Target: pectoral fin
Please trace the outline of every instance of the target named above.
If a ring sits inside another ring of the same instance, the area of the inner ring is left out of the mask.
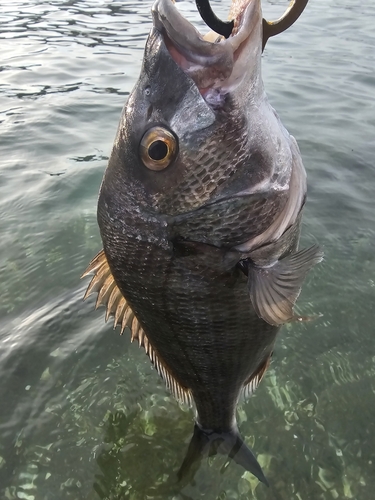
[[[323,259],[323,254],[317,245],[302,250],[278,261],[273,265],[269,267],[258,267],[250,263],[248,265],[248,287],[252,304],[258,316],[263,319],[268,323],[275,326],[279,326],[294,319],[301,319],[294,315],[293,308],[300,293],[303,282],[309,270]]]

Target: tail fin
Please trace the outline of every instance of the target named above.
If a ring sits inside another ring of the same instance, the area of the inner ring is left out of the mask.
[[[255,456],[245,443],[236,428],[229,432],[221,433],[210,431],[205,431],[195,424],[194,433],[191,440],[184,460],[178,473],[179,480],[188,476],[192,478],[199,467],[202,458],[206,455],[211,456],[219,453],[227,455],[251,473],[267,486],[270,486]]]

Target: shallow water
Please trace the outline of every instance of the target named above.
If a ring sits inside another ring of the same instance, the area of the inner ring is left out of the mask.
[[[300,145],[308,175],[308,200],[305,210],[302,245],[318,242],[324,249],[325,261],[310,274],[298,304],[303,314],[322,314],[317,321],[284,327],[278,340],[272,365],[256,394],[239,408],[240,431],[257,454],[271,485],[269,490],[235,464],[218,457],[204,461],[193,483],[177,485],[173,481],[192,433],[193,415],[173,401],[142,351],[104,322],[103,310],[93,311],[93,299],[81,303],[85,285],[78,277],[101,246],[96,220],[97,193],[116,130],[121,109],[140,71],[144,42],[151,25],[150,2],[102,1],[89,0],[21,1],[2,0],[0,7],[0,373],[0,498],[48,499],[243,499],[276,500],[343,499],[372,500],[375,487],[375,337],[374,333],[375,267],[374,163],[375,151],[375,3],[356,0],[313,0],[293,29],[269,42],[263,58],[264,78],[270,100]],[[288,1],[263,2],[268,17],[278,17]],[[180,9],[202,27],[193,3],[181,2]],[[224,19],[228,2],[211,2],[216,13]]]

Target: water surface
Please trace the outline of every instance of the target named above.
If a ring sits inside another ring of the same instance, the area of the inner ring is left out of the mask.
[[[374,164],[375,150],[375,4],[356,0],[312,0],[302,17],[289,32],[269,41],[263,59],[264,78],[269,98],[289,130],[298,140],[308,175],[308,199],[305,211],[302,245],[321,244],[326,260],[309,276],[298,305],[303,314],[322,314],[317,321],[283,327],[270,370],[255,395],[238,409],[241,432],[257,454],[272,487],[268,490],[249,474],[220,456],[203,462],[194,482],[177,486],[173,483],[193,430],[192,411],[178,407],[151,366],[144,352],[104,322],[103,310],[93,311],[93,300],[81,303],[85,285],[78,277],[101,246],[96,220],[97,194],[115,134],[121,110],[139,74],[145,40],[151,25],[150,2],[75,0],[36,1],[2,0],[0,7],[0,418],[0,498],[37,500],[154,499],[241,499],[278,500],[343,499],[372,500],[375,487],[375,337],[374,332],[375,266]],[[267,17],[277,17],[287,5],[288,1],[263,2]],[[181,2],[178,8],[199,27],[203,26],[192,2]],[[229,2],[211,2],[216,13],[225,19]]]

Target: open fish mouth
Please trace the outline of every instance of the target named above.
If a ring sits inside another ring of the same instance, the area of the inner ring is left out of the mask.
[[[197,85],[203,95],[208,88],[219,88],[225,90],[232,90],[248,75],[258,75],[259,56],[263,50],[268,39],[288,29],[299,18],[309,0],[292,0],[286,12],[278,20],[269,22],[262,18],[261,0],[233,0],[229,16],[231,22],[223,23],[214,16],[207,0],[197,0],[198,10],[207,24],[216,30],[203,35],[188,21],[180,14],[172,0],[156,0],[152,9],[154,27],[161,33],[172,58]],[[216,31],[221,31],[225,36],[221,35]],[[229,35],[228,26],[231,31]]]
[[[260,0],[247,0],[233,3],[232,8],[233,16],[233,28],[231,34],[227,39],[212,31],[203,36],[189,21],[182,16],[171,0],[156,0],[152,9],[154,26],[161,34],[172,58],[195,83],[202,93],[208,88],[228,88],[234,86],[243,78],[251,64],[250,58],[256,59],[256,54],[261,52],[262,30],[262,20],[260,4]]]

